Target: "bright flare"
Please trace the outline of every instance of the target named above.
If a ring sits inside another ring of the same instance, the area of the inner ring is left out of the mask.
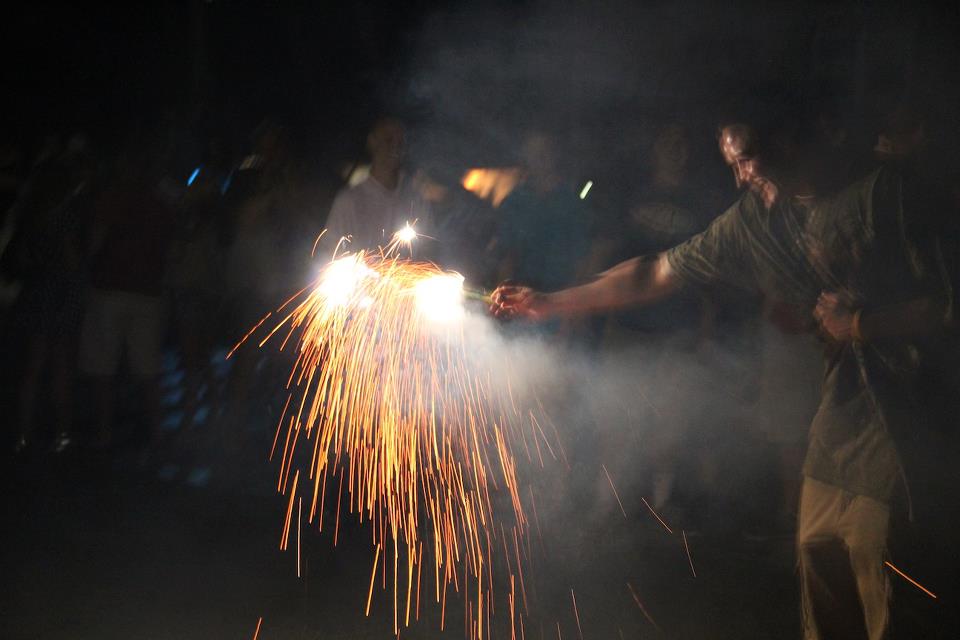
[[[417,238],[418,234],[411,225],[408,223],[396,233],[396,239],[403,243],[408,244],[412,243]]]
[[[458,274],[452,273],[431,276],[422,280],[415,285],[415,292],[417,308],[431,322],[447,324],[462,319],[464,313],[463,304],[463,277]]]
[[[377,274],[363,263],[361,255],[349,255],[333,261],[324,268],[318,290],[324,300],[324,305],[328,307],[342,307],[352,302],[364,280],[376,278]]]

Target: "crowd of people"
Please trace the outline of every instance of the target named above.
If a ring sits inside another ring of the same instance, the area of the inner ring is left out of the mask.
[[[8,397],[15,426],[11,443],[19,456],[66,452],[77,445],[107,452],[132,443],[151,443],[160,433],[162,396],[160,382],[166,355],[173,355],[184,375],[180,426],[188,430],[202,404],[229,406],[226,393],[243,400],[250,363],[239,357],[228,380],[213,381],[211,360],[276,302],[308,265],[311,241],[323,226],[310,203],[318,185],[300,177],[283,128],[267,121],[254,132],[248,148],[236,158],[229,157],[218,144],[188,145],[167,126],[142,127],[110,145],[93,141],[84,134],[46,136],[34,157],[11,146],[4,155],[5,205],[2,242],[4,344],[16,364],[9,373],[16,396]]]
[[[808,424],[818,409],[823,344],[835,343],[839,331],[867,331],[866,326],[838,329],[829,324],[853,303],[833,297],[805,299],[824,275],[770,258],[771,245],[792,260],[794,248],[763,242],[751,258],[760,275],[731,262],[729,255],[752,245],[760,228],[776,237],[788,217],[763,217],[789,194],[805,215],[823,193],[833,193],[876,167],[892,167],[919,178],[898,194],[909,212],[937,207],[938,220],[907,219],[905,225],[922,237],[905,252],[932,281],[951,269],[946,222],[957,207],[956,193],[933,194],[924,162],[924,127],[918,118],[892,118],[872,148],[857,149],[841,126],[824,119],[764,138],[754,122],[726,121],[714,162],[731,166],[734,178],[719,182],[692,165],[695,149],[716,148],[715,140],[692,140],[691,129],[667,120],[650,126],[649,142],[637,145],[640,173],[590,190],[563,159],[563,136],[559,132],[528,131],[514,157],[520,181],[499,206],[407,165],[405,124],[394,117],[375,121],[366,140],[370,173],[351,187],[305,169],[283,128],[269,121],[257,128],[243,152],[232,156],[218,143],[192,144],[194,162],[184,161],[183,140],[160,128],[136,131],[108,150],[83,134],[45,137],[32,155],[10,146],[4,149],[2,263],[4,345],[19,357],[8,360],[10,447],[23,460],[84,450],[108,453],[199,433],[239,447],[237,424],[271,425],[257,417],[278,366],[257,349],[239,350],[225,376],[218,373],[226,351],[269,310],[308,282],[316,268],[310,254],[321,229],[320,255],[328,255],[345,236],[349,248],[374,248],[409,221],[426,238],[420,255],[466,274],[473,283],[491,288],[508,279],[532,288],[501,288],[498,312],[544,317],[535,331],[549,344],[572,346],[606,362],[640,352],[659,390],[656,404],[642,407],[628,385],[603,402],[627,407],[598,426],[599,437],[582,448],[618,450],[623,461],[632,429],[644,423],[639,460],[627,460],[616,475],[633,478],[658,511],[694,502],[732,507],[760,533],[785,532],[795,526]],[[886,625],[883,582],[854,565],[871,638]],[[767,456],[765,491],[751,477],[732,486],[725,479],[751,449]],[[752,198],[738,201],[761,226],[730,229],[730,213],[718,219],[735,187],[749,189]],[[174,425],[165,421],[161,376],[171,368],[183,372]],[[581,290],[575,297],[536,298],[532,290],[555,291],[588,281],[601,271],[596,283],[616,281],[610,291]],[[852,490],[885,505],[896,481],[869,478]],[[850,489],[831,474],[829,445],[806,475]],[[807,559],[804,583],[809,611],[816,606],[814,559]],[[693,411],[688,398],[707,393],[735,398]],[[834,498],[807,480],[805,501],[820,490],[819,506]],[[679,287],[663,273],[714,288]],[[711,377],[708,381],[690,378],[690,361]],[[656,296],[630,288],[650,280]],[[908,320],[884,319],[880,331]],[[851,372],[873,365],[852,359]],[[931,246],[945,259],[928,263]],[[786,238],[807,242],[803,229]]]

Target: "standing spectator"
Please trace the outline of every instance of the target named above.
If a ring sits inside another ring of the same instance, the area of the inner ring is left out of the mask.
[[[167,263],[165,286],[170,294],[172,322],[184,372],[183,427],[192,425],[197,413],[202,385],[205,381],[208,400],[217,388],[210,374],[209,361],[215,340],[216,322],[223,299],[224,251],[221,239],[224,220],[223,185],[227,175],[218,148],[212,144],[204,162],[190,178]]]
[[[235,172],[224,202],[230,228],[225,256],[224,282],[229,331],[232,341],[238,340],[303,284],[292,275],[294,259],[300,259],[299,251],[290,247],[289,240],[292,220],[291,205],[297,180],[287,135],[280,125],[267,120],[253,133],[253,147]],[[263,395],[254,388],[257,377],[263,375],[262,366],[268,363],[263,351],[248,346],[235,352],[230,359],[231,367],[224,394],[225,402],[215,424],[216,434],[225,437],[221,451],[229,460],[238,450],[241,442],[236,434],[249,432],[245,425],[258,422],[252,416],[265,405]]]
[[[417,231],[430,235],[432,231],[431,209],[402,170],[406,143],[404,126],[397,118],[385,117],[376,122],[367,136],[367,147],[371,160],[370,175],[355,186],[344,189],[336,196],[326,223],[327,232],[321,246],[326,258],[330,255],[342,237],[349,237],[350,243],[347,247],[352,251],[373,250],[388,243],[394,234],[408,222],[415,222]]]
[[[173,206],[177,195],[175,190],[150,169],[149,149],[131,145],[119,158],[112,183],[108,184],[96,203],[88,247],[90,258],[90,284],[80,338],[80,366],[82,373],[93,377],[97,415],[96,447],[104,448],[113,443],[117,397],[115,381],[123,352],[143,400],[146,437],[151,438],[157,435],[159,423],[159,375],[161,371],[161,346],[165,318],[162,294],[165,261],[174,230]]]
[[[559,155],[554,137],[541,132],[534,132],[527,135],[521,151],[524,173],[523,181],[504,201],[498,212],[497,248],[501,253],[500,277],[534,283],[547,290],[569,285],[578,277],[590,246],[590,218],[588,209],[561,171]]]
[[[16,311],[19,321],[18,329],[27,339],[24,366],[19,389],[19,434],[16,447],[21,453],[33,444],[36,424],[37,398],[44,374],[49,373],[56,424],[55,452],[63,452],[72,440],[74,365],[77,333],[81,312],[81,220],[89,178],[85,139],[79,135],[74,137],[62,152],[42,159],[33,172],[24,193],[13,209],[18,229],[12,249],[12,262],[22,285]]]
[[[625,311],[610,316],[605,324],[603,342],[607,353],[614,359],[623,357],[624,349],[633,347],[642,349],[645,362],[655,373],[653,379],[665,384],[657,394],[656,410],[652,410],[634,394],[624,393],[621,402],[631,404],[627,414],[645,416],[641,423],[653,425],[644,435],[642,455],[648,463],[642,466],[650,471],[650,494],[654,507],[659,509],[665,506],[673,490],[681,443],[690,430],[693,413],[684,398],[691,390],[691,383],[683,374],[689,358],[708,337],[712,324],[714,307],[703,293],[690,291],[650,307]],[[649,178],[635,196],[627,218],[616,235],[615,260],[606,260],[607,264],[635,255],[655,254],[684,241],[702,229],[700,218],[706,208],[698,189],[690,184],[688,177],[689,143],[685,129],[678,124],[669,124],[659,130],[649,151],[651,163]],[[612,438],[634,432],[638,421],[634,417],[630,426],[611,428]],[[617,460],[612,451],[605,459]]]

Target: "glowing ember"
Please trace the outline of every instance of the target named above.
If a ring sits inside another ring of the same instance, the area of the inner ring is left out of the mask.
[[[417,232],[414,229],[408,222],[404,227],[399,230],[395,235],[396,239],[403,243],[408,244],[412,243],[418,236]]]

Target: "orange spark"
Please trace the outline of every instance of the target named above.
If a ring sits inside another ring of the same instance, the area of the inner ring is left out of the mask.
[[[642,500],[649,510],[670,534],[674,533],[673,531],[666,523],[654,510],[649,504],[645,498],[641,497],[641,501]]]
[[[659,626],[650,615],[645,608],[633,588],[631,584],[627,581],[627,585],[634,600],[643,614],[652,625],[659,631],[661,630]]]
[[[571,587],[571,594],[575,616],[575,618],[578,630],[578,635],[581,640],[583,640],[582,631],[575,596],[574,591]]]
[[[891,569],[927,595],[934,599],[939,598],[934,593],[929,590],[888,561],[885,561],[885,565]]]
[[[615,487],[610,475],[605,466],[606,465],[601,464],[608,481],[615,497],[622,513],[625,519],[627,517],[621,501]]]
[[[692,558],[685,534],[685,530],[682,530],[682,536],[689,564],[693,577],[696,578],[696,573],[692,562]]]

